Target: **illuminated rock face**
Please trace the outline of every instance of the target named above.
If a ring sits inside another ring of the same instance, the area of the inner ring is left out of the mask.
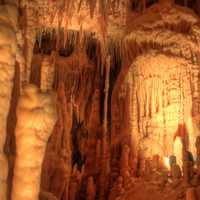
[[[183,149],[182,145],[183,147],[181,137],[176,137],[174,142],[173,151],[173,155],[177,156],[176,157],[176,161],[178,165],[182,168],[183,163],[182,154]]]
[[[175,139],[179,136],[183,138],[183,134],[179,126],[185,124],[187,130],[187,134],[189,138],[189,150],[195,154],[195,142],[198,132],[195,132],[193,128],[192,117],[192,94],[191,85],[194,85],[194,81],[192,77],[193,72],[191,63],[183,59],[176,57],[172,57],[156,53],[148,52],[150,53],[140,56],[139,55],[132,65],[128,73],[124,84],[119,94],[119,98],[124,98],[127,94],[131,100],[129,100],[129,108],[130,116],[128,125],[130,131],[134,138],[134,142],[138,145],[138,151],[141,157],[147,158],[151,158],[155,155],[159,155],[163,157],[172,155],[176,149],[173,149]]]
[[[185,122],[191,117],[192,103],[191,89],[190,83],[191,78],[190,64],[179,58],[173,58],[162,55],[149,53],[146,55],[138,57],[131,67],[131,71],[129,76],[133,78],[133,100],[136,105],[131,112],[133,116],[133,131],[139,135],[140,147],[142,154],[147,158],[157,154],[159,155],[168,156],[173,154],[173,146],[174,140],[178,133],[176,133],[179,125],[183,122]],[[149,148],[149,144],[153,146],[153,148]]]
[[[12,200],[34,200],[38,199],[40,188],[40,179],[41,173],[42,163],[44,156],[48,139],[52,131],[57,118],[56,115],[55,96],[52,94],[40,93],[35,85],[29,85],[24,88],[23,94],[20,97],[17,109],[17,115],[16,138],[16,158],[14,172],[13,185],[12,196]]]
[[[0,77],[0,167],[1,165],[0,174],[0,200],[6,200],[7,190],[7,181],[8,167],[7,160],[4,154],[4,146],[6,138],[6,133],[7,115],[8,115],[11,98],[11,94],[13,86],[13,79],[14,75],[15,65],[17,50],[17,42],[15,32],[17,24],[15,20],[17,17],[17,10],[15,5],[4,5],[0,5],[0,72],[1,76]]]
[[[113,160],[119,156],[120,148],[126,143],[130,148],[130,155],[129,162],[132,163],[145,159],[151,159],[155,155],[162,157],[168,157],[173,154],[176,149],[174,143],[177,138],[181,136],[181,141],[187,138],[185,145],[187,150],[191,151],[194,155],[196,154],[195,145],[196,138],[199,133],[195,120],[199,114],[199,48],[196,41],[199,41],[199,31],[198,18],[189,10],[165,4],[166,7],[156,5],[146,11],[144,15],[137,18],[130,29],[131,31],[124,40],[124,54],[123,67],[120,73],[112,95],[112,138]],[[168,12],[164,12],[167,6]],[[181,154],[179,149],[177,154]]]

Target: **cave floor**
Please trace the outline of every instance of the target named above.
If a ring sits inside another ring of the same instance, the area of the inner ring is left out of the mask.
[[[169,183],[170,182],[165,183],[161,181],[148,181],[140,179],[137,179],[127,190],[126,188],[126,192],[117,199],[122,200],[178,200],[185,199],[186,185],[185,187],[182,180],[181,182],[181,180]]]

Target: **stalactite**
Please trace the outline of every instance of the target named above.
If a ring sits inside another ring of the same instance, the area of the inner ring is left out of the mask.
[[[95,9],[97,5],[95,4],[97,4],[97,0],[88,0],[90,11],[90,15],[92,19],[94,16]]]
[[[17,200],[38,199],[40,184],[41,168],[47,142],[50,135],[52,131],[57,118],[56,114],[55,101],[55,97],[51,94],[47,94],[39,93],[38,89],[33,85],[29,85],[24,88],[23,94],[20,98],[17,108],[17,115],[16,138],[16,160],[15,165],[13,182],[12,199]]]
[[[4,153],[4,148],[6,137],[6,131],[7,117],[9,110],[11,98],[11,95],[13,87],[13,82],[15,67],[17,53],[19,57],[19,51],[17,48],[17,39],[15,33],[18,27],[17,21],[16,21],[18,13],[17,9],[19,9],[14,5],[9,5],[0,5],[0,75],[1,73],[0,80],[1,89],[0,92],[0,100],[1,104],[0,115],[1,122],[0,123],[0,164],[1,168],[0,177],[0,200],[7,200],[7,184],[8,166],[7,159]]]

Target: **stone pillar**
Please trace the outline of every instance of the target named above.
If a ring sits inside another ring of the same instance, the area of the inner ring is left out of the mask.
[[[6,1],[4,5],[0,5],[0,169],[0,200],[7,200],[7,186],[8,164],[7,159],[4,153],[4,147],[6,138],[6,134],[7,118],[10,106],[12,89],[13,89],[13,81],[14,77],[15,69],[16,58],[18,54],[17,42],[16,33],[18,27],[17,26],[18,11],[17,4],[12,3]]]
[[[55,95],[51,94],[44,93],[40,93],[36,86],[32,85],[27,85],[24,89],[23,93],[19,100],[17,108],[17,122],[15,134],[16,134],[16,159],[15,164],[13,181],[12,200],[36,200],[39,198],[41,170],[47,142],[52,132],[55,123],[57,119],[55,99]]]

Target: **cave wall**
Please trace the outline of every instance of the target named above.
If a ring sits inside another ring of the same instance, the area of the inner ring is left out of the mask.
[[[130,166],[138,162],[142,164],[144,159],[148,159],[152,160],[155,155],[162,157],[169,156],[176,153],[174,143],[177,137],[185,138],[187,147],[194,155],[196,154],[195,143],[196,138],[199,134],[198,120],[199,112],[199,73],[198,60],[199,54],[198,45],[198,20],[195,15],[191,15],[189,10],[183,14],[177,14],[182,12],[180,6],[172,7],[169,5],[167,14],[160,14],[164,11],[155,5],[150,8],[142,17],[137,18],[132,29],[131,33],[126,36],[123,49],[123,66],[116,83],[112,96],[112,133],[111,142],[115,161],[120,154],[120,149],[124,144],[128,144],[132,153],[129,157]],[[125,114],[129,110],[130,115]],[[177,15],[181,17],[176,18]]]

